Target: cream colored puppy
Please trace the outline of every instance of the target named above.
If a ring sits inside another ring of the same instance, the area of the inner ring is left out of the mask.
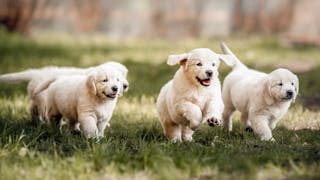
[[[298,93],[299,86],[298,77],[288,70],[280,68],[275,70],[268,74],[256,71],[248,68],[240,62],[226,45],[222,43],[221,47],[224,53],[234,56],[233,62],[228,62],[230,66],[233,64],[233,71],[227,75],[223,83],[222,94],[225,107],[223,114],[223,127],[231,131],[232,129],[232,115],[235,110],[239,110],[241,113],[241,121],[245,128],[251,129],[263,140],[273,140],[272,131],[276,126],[277,123],[285,113],[286,113],[292,102],[294,102]]]
[[[204,121],[208,121],[212,125],[219,125],[224,107],[221,95],[221,89],[218,77],[218,68],[220,63],[220,59],[230,58],[230,56],[217,54],[206,48],[201,48],[190,51],[192,52],[176,55],[170,55],[167,62],[168,65],[173,65],[180,64],[180,68],[175,74],[172,80],[163,86],[157,100],[157,110],[159,114],[164,133],[166,137],[174,142],[185,140],[186,141],[192,141],[192,136],[195,129]]]
[[[52,121],[58,121],[63,117],[69,120],[70,126],[74,126],[78,123],[80,124],[80,128],[84,133],[87,138],[97,137],[99,138],[104,136],[104,131],[110,120],[114,109],[116,105],[117,99],[123,87],[121,80],[122,75],[113,68],[107,67],[102,68],[97,68],[95,74],[87,76],[85,75],[61,76],[44,82],[35,89],[35,94],[45,91],[46,105],[46,116]]]
[[[45,95],[46,91],[37,94],[37,96],[34,96],[35,90],[43,81],[49,81],[60,76],[81,75],[87,75],[93,72],[98,68],[111,67],[119,71],[122,75],[121,80],[123,83],[123,87],[122,89],[125,93],[128,89],[129,84],[126,78],[128,70],[125,66],[117,62],[110,61],[110,62],[105,63],[98,66],[86,68],[62,67],[46,67],[39,69],[30,69],[25,71],[14,73],[0,75],[0,82],[11,83],[15,83],[28,82],[28,94],[32,102],[31,103],[30,112],[31,110],[32,119],[36,120],[39,119],[44,122],[43,112],[45,112],[45,107],[40,104],[46,104],[46,100]]]

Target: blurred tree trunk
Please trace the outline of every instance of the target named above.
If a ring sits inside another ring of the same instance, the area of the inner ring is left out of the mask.
[[[283,1],[271,0],[267,1],[263,0],[258,0],[254,1],[248,0],[234,0],[233,11],[232,20],[233,18],[232,25],[232,31],[237,32],[235,31],[240,31],[248,33],[256,32],[259,33],[277,33],[286,32],[289,28],[292,22],[293,12],[294,14],[294,8],[296,4],[296,0],[281,0]]]
[[[48,0],[0,0],[0,26],[4,26],[8,31],[12,32],[14,31],[25,34],[28,33],[29,28],[29,24],[31,20],[36,9],[46,7]]]
[[[193,17],[190,22],[190,32],[193,37],[199,37],[201,32],[201,26],[202,14],[205,7],[208,3],[208,0],[196,0],[198,1],[193,1],[194,13]]]
[[[80,31],[85,32],[91,32],[97,29],[98,25],[99,25],[104,14],[103,3],[102,5],[102,0],[73,0],[73,2],[75,6],[78,18],[76,18],[76,25]]]
[[[167,36],[167,30],[166,11],[166,7],[164,2],[163,1],[153,0],[151,2],[152,13],[151,16],[151,24],[152,30],[155,36],[163,37]]]
[[[320,18],[320,13],[319,9],[320,5],[320,1],[318,0],[310,0],[306,1],[296,1],[296,5],[293,7],[294,9],[291,26],[289,31],[287,32],[287,36],[284,40],[284,44],[291,46],[319,46],[320,48],[320,23],[318,23]]]
[[[201,24],[203,11],[206,5],[208,4],[209,0],[174,0],[176,1],[164,0],[161,1],[157,0],[152,0],[151,3],[152,10],[151,19],[151,25],[153,33],[157,36],[164,37],[175,37],[179,36],[192,37],[199,37],[201,33]]]

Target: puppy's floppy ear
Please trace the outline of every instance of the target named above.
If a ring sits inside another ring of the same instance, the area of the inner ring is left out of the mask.
[[[122,77],[121,76],[121,81],[120,81],[122,85],[121,90],[119,95],[122,96],[123,94],[124,93],[128,91],[129,89],[129,83],[126,78]]]
[[[93,95],[97,95],[97,91],[96,84],[95,75],[91,75],[87,78],[86,85],[90,93],[91,92]]]
[[[171,55],[168,57],[167,64],[171,66],[178,64],[182,65],[183,66],[185,65],[187,60],[189,56],[189,54],[185,53],[181,54],[175,55]]]
[[[295,86],[296,95],[293,100],[292,102],[294,103],[298,95],[299,91],[299,80],[297,76],[295,74],[294,76],[294,88]]]
[[[127,92],[129,88],[129,84],[127,80],[125,79],[123,83],[123,92]]]
[[[268,76],[267,78],[265,78],[263,86],[263,97],[267,105],[269,105],[273,104],[274,100],[274,99],[271,94],[271,80]]]
[[[221,60],[227,65],[233,67],[235,65],[235,61],[234,56],[230,55],[222,54],[218,54],[220,60]]]

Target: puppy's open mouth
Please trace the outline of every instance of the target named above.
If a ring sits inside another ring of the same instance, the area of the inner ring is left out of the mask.
[[[117,97],[117,93],[108,94],[104,92],[103,93],[104,95],[109,98],[113,99]]]
[[[196,78],[201,85],[206,86],[210,86],[211,82],[211,79],[210,78],[204,79],[203,80],[198,77],[196,77]]]
[[[287,101],[292,99],[292,97],[284,97],[280,99],[283,101]]]

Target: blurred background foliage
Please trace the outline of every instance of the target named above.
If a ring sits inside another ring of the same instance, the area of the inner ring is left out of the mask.
[[[320,45],[320,25],[318,21],[320,17],[320,13],[318,9],[320,6],[320,2],[316,0],[267,0],[258,0],[254,1],[250,0],[165,0],[161,1],[155,0],[141,0],[137,1],[123,0],[67,0],[63,1],[57,0],[0,0],[0,24],[10,31],[14,31],[25,34],[36,34],[39,32],[65,32],[81,34],[101,33],[109,37],[118,39],[133,38],[167,38],[171,39],[194,38],[210,38],[218,36],[227,36],[241,33],[244,34],[275,34],[280,36],[286,40],[287,45]]]

